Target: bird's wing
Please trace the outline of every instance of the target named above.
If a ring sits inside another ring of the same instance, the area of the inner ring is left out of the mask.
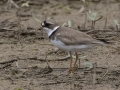
[[[85,33],[72,29],[70,29],[64,28],[66,29],[64,32],[64,29],[59,30],[59,31],[56,36],[58,36],[56,38],[63,42],[65,45],[79,45],[92,44],[100,44],[101,42],[101,41],[94,39]]]

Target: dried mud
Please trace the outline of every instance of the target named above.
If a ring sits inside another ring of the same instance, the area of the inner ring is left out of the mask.
[[[30,8],[25,7],[21,7],[21,10],[17,10],[14,6],[7,8],[5,0],[2,1],[0,1],[0,59],[0,90],[103,90],[120,90],[120,32],[116,30],[115,23],[114,25],[114,20],[119,20],[120,16],[120,7],[119,3],[114,0],[105,0],[107,1],[102,0],[99,2],[93,2],[95,1],[89,3],[88,8],[93,12],[97,12],[98,16],[103,16],[103,18],[96,23],[95,27],[95,31],[88,33],[94,37],[99,38],[107,38],[115,42],[114,44],[95,47],[93,49],[79,53],[79,58],[81,62],[80,68],[72,74],[68,74],[69,62],[69,58],[64,59],[60,59],[67,55],[64,51],[60,51],[57,53],[49,53],[55,51],[56,48],[50,43],[44,31],[37,30],[40,28],[40,23],[36,22],[31,15],[32,12],[36,17],[42,21],[48,17],[53,17],[54,21],[59,22],[60,25],[69,20],[73,21],[72,22],[72,28],[79,29],[84,32],[88,31],[91,27],[91,22],[88,18],[85,27],[85,29],[83,29],[85,18],[85,13],[78,13],[83,4],[79,1],[74,1],[68,0],[68,3],[62,0],[61,1],[51,0],[49,3],[48,1],[30,0]],[[15,1],[20,7],[24,0],[19,0]],[[107,20],[106,29],[104,29],[106,17],[107,15]],[[50,67],[47,66],[46,59],[48,60]],[[93,65],[92,69],[89,65]],[[45,58],[47,54],[47,58]]]

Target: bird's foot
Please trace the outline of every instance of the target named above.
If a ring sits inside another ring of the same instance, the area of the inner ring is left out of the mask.
[[[76,65],[78,64],[74,65],[74,67],[69,68],[69,71],[67,72],[72,73],[78,69],[78,65]]]

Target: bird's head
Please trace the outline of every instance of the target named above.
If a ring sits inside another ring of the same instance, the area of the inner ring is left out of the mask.
[[[54,23],[50,22],[49,22],[45,20],[45,22],[44,20],[41,24],[41,29],[44,29],[47,33],[49,37],[53,32],[59,28],[59,26]]]

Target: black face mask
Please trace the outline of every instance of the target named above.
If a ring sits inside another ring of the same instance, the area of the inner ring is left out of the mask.
[[[46,22],[45,20],[44,22],[44,26],[42,27],[48,27],[52,24]]]

